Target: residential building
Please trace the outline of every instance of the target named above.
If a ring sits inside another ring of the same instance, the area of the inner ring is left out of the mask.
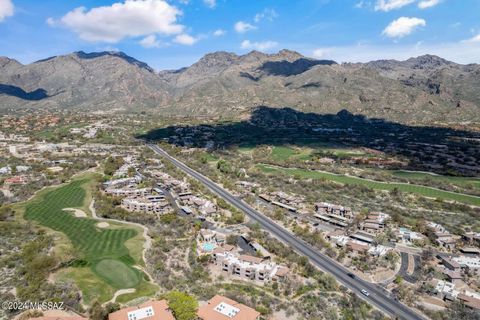
[[[354,252],[362,253],[366,253],[369,249],[369,246],[365,244],[362,244],[358,242],[351,241],[347,241],[346,244],[347,251],[348,250]]]
[[[462,239],[467,243],[471,245],[473,245],[480,246],[480,233],[470,232],[468,232],[462,235]]]
[[[11,177],[4,180],[4,185],[8,186],[11,185],[23,185],[27,183],[28,181],[28,179],[24,176],[13,176],[15,177]]]
[[[458,257],[453,257],[452,260],[456,262],[461,268],[464,272],[467,272],[472,273],[477,275],[480,274],[480,258],[478,257],[464,256],[460,256]]]
[[[124,188],[107,188],[104,192],[108,194],[117,197],[144,197],[151,194],[153,190],[152,188],[136,188],[136,186],[132,185],[131,185]]]
[[[462,293],[458,294],[457,299],[463,302],[466,307],[476,310],[480,310],[480,299],[477,294],[477,296],[470,295],[468,292],[464,292],[466,293]]]
[[[217,295],[210,299],[207,304],[199,308],[197,314],[200,319],[205,320],[260,320],[260,313],[253,309],[243,304],[237,302],[231,299],[218,295]]]
[[[108,182],[103,183],[104,187],[111,188],[122,188],[131,185],[135,185],[141,182],[143,178],[139,175],[137,175],[133,177],[119,179],[107,181]]]
[[[30,318],[30,320],[88,320],[88,319],[83,317],[77,316],[42,316],[40,317]]]
[[[457,262],[449,257],[445,256],[441,256],[442,265],[447,269],[454,272],[460,272],[461,268],[461,265]]]
[[[282,280],[287,272],[281,270],[286,268],[268,260],[267,258],[263,258],[246,255],[238,255],[234,253],[225,251],[214,251],[213,255],[214,259],[214,264],[221,267],[223,271],[229,274],[237,276],[244,279],[260,281],[263,282]]]
[[[353,221],[354,215],[351,209],[341,206],[323,202],[315,203],[315,210],[316,212],[315,217],[320,220],[342,227],[347,227]]]
[[[364,231],[375,235],[381,232],[385,229],[386,221],[389,219],[389,215],[386,214],[381,212],[371,212],[363,222],[362,224],[362,228]]]
[[[441,299],[454,300],[460,292],[458,290],[454,290],[456,285],[454,283],[450,283],[442,280],[434,280],[435,295]]]
[[[473,247],[463,247],[465,248],[460,248],[459,251],[466,255],[475,256],[476,256],[480,255],[480,249]]]
[[[172,211],[171,207],[167,200],[163,196],[163,199],[156,199],[160,196],[155,196],[149,195],[151,196],[132,198],[126,198],[122,199],[122,207],[128,211],[135,212],[141,212],[153,214],[159,213],[160,214],[168,213]]]
[[[385,255],[390,251],[393,249],[382,245],[378,245],[376,246],[372,246],[368,249],[368,253],[373,256],[378,257],[384,256]]]
[[[198,236],[199,240],[199,241],[204,242],[220,245],[224,244],[226,240],[226,235],[217,231],[205,229],[201,229]]]
[[[148,301],[138,306],[128,307],[109,314],[108,319],[111,320],[175,320],[169,308],[166,300],[162,300],[158,301]]]
[[[426,237],[421,234],[417,232],[412,231],[409,229],[404,227],[400,227],[396,233],[397,242],[398,241],[400,241],[404,243],[410,243],[414,241],[420,241],[426,238]]]

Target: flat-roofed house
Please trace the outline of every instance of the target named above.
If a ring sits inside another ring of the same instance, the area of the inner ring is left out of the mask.
[[[480,310],[480,299],[477,298],[463,293],[459,293],[461,294],[458,294],[457,299],[463,302],[465,306],[475,310]]]
[[[200,319],[205,320],[260,320],[260,313],[252,308],[228,298],[218,295],[217,295],[210,299],[207,304],[199,308],[197,315]]]
[[[315,217],[322,220],[341,227],[346,227],[353,221],[354,215],[351,209],[341,206],[323,202],[315,203],[315,209],[316,213]]]
[[[451,271],[458,272],[461,270],[461,267],[459,263],[452,259],[448,257],[442,256],[441,258],[443,266],[449,270]]]
[[[161,300],[159,301],[149,301],[142,304],[138,306],[128,307],[109,314],[108,319],[111,320],[175,320],[169,308],[166,300]]]

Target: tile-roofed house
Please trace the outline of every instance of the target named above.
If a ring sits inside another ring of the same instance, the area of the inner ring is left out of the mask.
[[[77,316],[42,316],[40,317],[30,318],[30,320],[86,320],[88,319],[83,317]]]
[[[108,317],[109,320],[175,320],[165,299],[160,301],[148,301],[138,306],[128,307],[112,313]]]
[[[369,233],[374,234],[378,233],[381,229],[381,226],[377,223],[364,223],[363,226],[363,230]]]
[[[260,313],[252,308],[237,302],[231,299],[218,295],[211,298],[205,306],[200,307],[197,313],[198,317],[203,320],[256,320],[260,319]]]
[[[251,263],[256,264],[262,263],[261,262],[265,259],[263,258],[257,257],[248,255],[241,255],[237,258],[242,261]]]
[[[470,296],[466,294],[460,293],[456,298],[464,302],[465,306],[469,307],[476,310],[480,310],[480,299]]]
[[[235,248],[234,246],[227,244],[222,244],[224,245],[215,248],[212,252],[212,254],[222,253],[229,252],[233,251]]]

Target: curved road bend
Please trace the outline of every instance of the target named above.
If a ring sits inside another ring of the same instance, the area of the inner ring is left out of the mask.
[[[369,283],[358,278],[351,278],[347,269],[332,259],[322,254],[313,248],[308,244],[260,213],[255,210],[243,201],[235,197],[212,181],[173,157],[156,145],[148,144],[148,147],[158,154],[172,162],[175,166],[202,183],[212,191],[256,221],[266,230],[295,249],[299,253],[309,258],[312,263],[324,271],[331,274],[342,284],[350,289],[365,300],[391,316],[398,319],[415,320],[425,319],[414,311],[406,306],[390,297],[388,292],[377,285]],[[370,295],[366,296],[362,295],[361,290],[363,289],[369,291]]]

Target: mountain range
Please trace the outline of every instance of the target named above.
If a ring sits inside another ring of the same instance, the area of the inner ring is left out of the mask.
[[[429,123],[433,122],[456,123],[480,120],[480,64],[461,65],[432,55],[426,55],[404,61],[382,60],[365,63],[346,63],[340,64],[330,60],[315,60],[289,50],[282,50],[275,54],[266,54],[255,51],[242,55],[225,52],[217,52],[206,55],[189,67],[157,72],[146,64],[120,52],[76,53],[48,58],[26,65],[6,57],[0,57],[0,111],[25,108],[40,109],[101,110],[105,111],[120,110],[131,112],[147,111],[161,114],[210,117],[245,117],[257,106],[289,107],[302,111],[322,114],[335,113],[345,109],[353,113],[405,123]]]

